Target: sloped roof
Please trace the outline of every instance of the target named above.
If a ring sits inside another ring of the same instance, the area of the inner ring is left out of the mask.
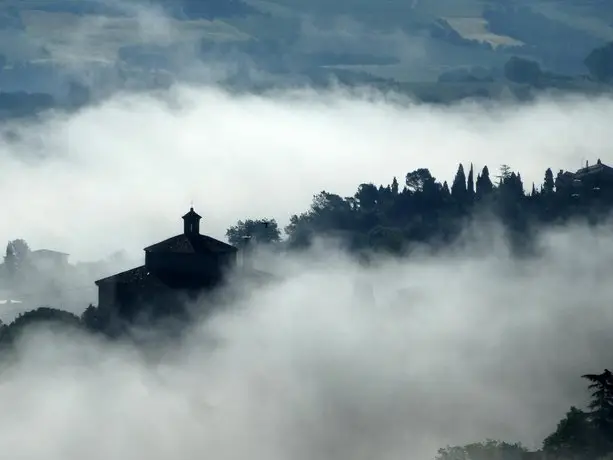
[[[610,167],[599,162],[599,163],[579,169],[575,174],[576,176],[580,176],[593,174],[606,171],[610,172],[613,171],[613,168]]]
[[[146,247],[144,250],[148,252],[165,252],[188,253],[208,253],[206,252],[221,253],[236,252],[237,248],[231,245],[205,235],[197,234],[181,234],[162,241],[153,245]]]
[[[193,274],[169,271],[153,272],[143,265],[108,277],[97,280],[95,284],[99,286],[105,284],[128,284],[145,288],[160,288],[201,290],[214,285],[218,284],[220,280],[216,277],[210,277],[200,274]]]
[[[193,207],[191,207],[189,212],[182,216],[183,220],[184,219],[188,218],[201,219],[201,216],[194,211]]]
[[[97,280],[95,284],[99,286],[106,283],[121,284],[135,284],[143,286],[161,286],[172,289],[183,288],[201,288],[205,286],[210,279],[199,275],[190,275],[182,273],[176,274],[165,272],[154,274],[144,265]],[[267,272],[251,268],[244,268],[238,273],[252,281],[258,281],[262,282],[275,280],[275,276]]]
[[[96,281],[96,285],[99,285],[99,283],[109,282],[118,283],[129,283],[149,280],[155,278],[144,265],[136,268],[132,269],[122,272],[116,274]]]

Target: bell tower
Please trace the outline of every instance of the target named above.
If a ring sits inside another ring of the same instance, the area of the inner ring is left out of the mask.
[[[182,217],[184,221],[184,235],[198,235],[200,232],[199,227],[201,216],[196,213],[192,206],[189,212]]]

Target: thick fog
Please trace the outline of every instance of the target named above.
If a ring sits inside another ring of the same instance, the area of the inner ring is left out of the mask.
[[[415,254],[402,260],[382,260],[369,269],[360,268],[335,249],[270,259],[259,266],[281,276],[269,286],[245,289],[235,308],[199,325],[184,343],[154,364],[126,345],[108,345],[90,337],[35,329],[20,340],[18,365],[0,374],[0,451],[22,460],[218,458],[229,459],[432,459],[438,447],[495,438],[537,447],[571,405],[583,405],[586,396],[580,375],[610,366],[610,360],[612,236],[608,226],[593,231],[577,225],[544,234],[541,255],[534,260],[512,261],[496,226],[478,224],[482,237],[438,255]],[[0,128],[0,207],[3,211],[0,242],[23,237],[34,249],[47,248],[70,253],[72,262],[100,260],[121,249],[127,257],[109,262],[108,272],[138,264],[144,247],[182,231],[181,217],[192,204],[203,217],[201,231],[218,238],[240,218],[275,217],[283,227],[291,214],[306,211],[314,194],[322,190],[351,196],[361,182],[390,183],[395,175],[402,186],[406,172],[425,166],[441,181],[451,181],[460,162],[479,169],[488,164],[493,177],[502,163],[521,173],[526,187],[543,181],[545,168],[575,170],[588,161],[610,162],[612,103],[611,99],[541,99],[529,105],[464,103],[440,108],[363,90],[279,91],[256,96],[231,94],[215,86],[178,86],[154,95],[121,94],[72,114],[50,114],[38,122],[13,122]],[[99,267],[80,271],[75,293],[101,273]],[[328,40],[307,23],[305,34]],[[356,29],[351,29],[344,46],[351,46]],[[96,297],[93,288],[78,301]],[[158,21],[154,14],[141,20]]]
[[[197,326],[187,340],[156,362],[148,361],[127,345],[111,345],[66,331],[54,332],[34,328],[19,342],[20,361],[1,376],[0,450],[23,460],[123,459],[216,458],[432,459],[439,447],[491,438],[522,442],[535,449],[571,405],[584,405],[586,395],[579,375],[610,365],[611,284],[606,282],[613,260],[610,229],[588,232],[578,225],[542,238],[542,258],[520,262],[509,259],[503,240],[490,228],[488,245],[471,243],[436,256],[418,255],[405,260],[381,260],[370,269],[358,268],[342,254],[329,249],[267,262],[267,268],[280,277],[270,285],[245,291],[232,310]],[[372,298],[355,285],[372,287]]]
[[[71,263],[104,260],[117,251],[126,251],[123,259],[95,267],[81,266],[70,277],[68,309],[78,313],[97,298],[93,280],[139,265],[143,258],[142,248],[183,231],[181,217],[192,203],[203,217],[202,232],[223,239],[227,228],[243,218],[275,217],[283,228],[291,215],[308,209],[313,195],[324,189],[342,196],[353,195],[361,182],[389,184],[395,175],[402,185],[407,172],[427,166],[440,181],[452,181],[459,162],[481,168],[487,163],[494,177],[501,163],[520,171],[526,187],[542,183],[545,168],[573,170],[600,157],[606,164],[610,140],[607,120],[613,115],[613,102],[607,99],[542,100],[529,105],[500,104],[492,107],[464,104],[445,108],[416,104],[397,96],[339,89],[325,92],[307,90],[238,96],[214,87],[176,87],[167,92],[147,96],[125,94],[70,115],[50,114],[40,122],[16,122],[1,126],[0,163],[4,178],[0,183],[0,204],[4,213],[0,242],[23,237],[33,249],[52,249],[70,254]],[[0,311],[0,320],[9,321],[22,307],[18,305]]]
[[[74,261],[98,258],[122,248],[138,257],[146,245],[181,231],[181,216],[192,201],[203,218],[203,231],[222,238],[226,228],[240,219],[261,216],[276,217],[283,225],[291,214],[307,209],[313,195],[324,189],[342,195],[353,194],[360,182],[390,183],[395,175],[402,184],[407,171],[427,166],[438,179],[452,181],[458,162],[488,165],[494,175],[503,162],[520,171],[527,187],[541,183],[546,168],[577,170],[586,160],[607,159],[610,142],[609,120],[613,112],[611,100],[543,100],[532,105],[484,107],[468,104],[439,108],[366,93],[297,91],[258,96],[235,96],[215,88],[178,87],[160,96],[121,96],[71,115],[51,116],[37,124],[16,124],[5,129],[0,154],[4,180],[0,184],[0,199],[5,223],[0,228],[0,241],[21,237],[35,247],[48,247],[70,253]]]

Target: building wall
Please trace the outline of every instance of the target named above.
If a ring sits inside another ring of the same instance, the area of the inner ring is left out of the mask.
[[[175,290],[161,286],[156,286],[144,285],[133,283],[126,283],[117,286],[114,310],[119,317],[130,322],[136,322],[147,319],[157,319],[172,316],[179,316],[185,312],[185,306],[186,294],[179,290]]]
[[[107,282],[99,284],[98,289],[98,306],[101,308],[109,308],[113,306],[116,300],[116,283]]]
[[[582,185],[589,188],[598,187],[605,188],[603,187],[611,188],[613,185],[613,177],[612,173],[607,170],[601,172],[580,177],[581,182],[582,180]]]
[[[235,264],[236,258],[236,253],[224,254],[197,254],[175,253],[158,253],[152,252],[146,254],[145,265],[152,271],[163,271],[174,272],[178,274],[192,274],[202,276],[207,276],[218,277],[226,266]]]
[[[120,283],[107,282],[99,284],[99,300],[98,304],[101,309],[115,316],[128,321],[135,321],[142,317],[160,317],[179,314],[183,311],[185,304],[189,297],[189,293],[182,290],[168,288],[162,285],[144,282]]]
[[[191,298],[195,298],[198,293],[217,287],[222,280],[225,271],[236,264],[237,252],[200,254],[180,253],[165,253],[147,252],[145,258],[145,265],[155,276],[150,279],[140,280],[129,283],[120,283],[106,282],[98,284],[99,306],[113,312],[120,317],[129,321],[134,321],[143,316],[151,316],[160,317],[179,314],[185,311],[186,302]]]

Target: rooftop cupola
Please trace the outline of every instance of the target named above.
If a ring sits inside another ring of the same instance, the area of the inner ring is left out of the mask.
[[[190,207],[190,211],[182,217],[184,221],[184,234],[189,235],[198,235],[200,232],[199,227],[201,216],[196,213],[192,207]]]

